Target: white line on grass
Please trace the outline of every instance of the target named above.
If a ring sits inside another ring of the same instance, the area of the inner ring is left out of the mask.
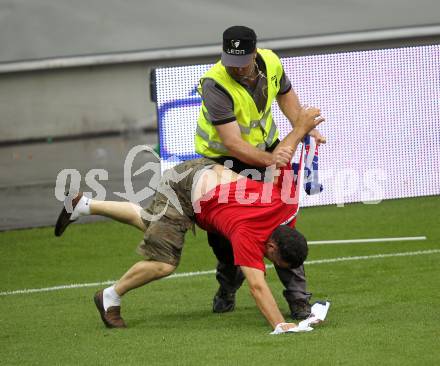
[[[385,238],[381,238],[359,239],[337,240],[312,241],[309,241],[308,244],[310,245],[333,244],[340,244],[365,243],[384,242],[407,241],[418,241],[425,240],[428,238],[425,236],[417,236],[415,237],[403,237]]]
[[[427,250],[410,252],[406,252],[361,256],[341,257],[317,260],[306,261],[305,264],[308,265],[332,263],[348,261],[352,261],[376,259],[394,257],[414,256],[419,255],[435,254],[440,253],[440,249],[435,249],[431,250]],[[92,287],[97,287],[112,284],[116,281],[103,281],[105,282],[100,282],[77,284],[63,285],[51,287],[31,289],[14,290],[12,291],[0,292],[0,296],[16,295],[21,294],[28,294],[45,292],[69,289]],[[216,270],[206,270],[208,271],[188,272],[174,274],[164,279],[172,279],[176,278],[200,276],[210,274],[214,274]],[[268,265],[267,268],[273,268],[273,265]]]

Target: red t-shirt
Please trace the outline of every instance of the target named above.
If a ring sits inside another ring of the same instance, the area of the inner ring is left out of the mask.
[[[234,264],[250,267],[265,271],[264,256],[266,243],[275,228],[284,223],[297,213],[298,207],[293,180],[293,173],[291,169],[281,169],[281,175],[277,184],[270,184],[243,178],[231,183],[219,185],[202,197],[198,202],[201,210],[199,214],[196,213],[196,220],[199,226],[208,231],[221,234],[231,242],[234,255]],[[294,227],[296,220],[295,218],[287,225]]]

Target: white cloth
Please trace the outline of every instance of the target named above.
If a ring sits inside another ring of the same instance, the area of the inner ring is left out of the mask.
[[[327,315],[329,307],[330,307],[330,302],[324,302],[326,303],[319,302],[317,302],[312,306],[311,311],[311,315],[306,319],[302,321],[298,324],[298,326],[307,327],[307,326],[316,325],[324,321]]]
[[[298,326],[285,330],[281,327],[289,323],[281,323],[276,326],[276,328],[269,334],[274,335],[285,333],[294,332],[292,333],[305,332],[311,331],[314,329],[309,326],[305,324],[298,324]]]
[[[291,333],[308,332],[313,330],[312,325],[316,325],[324,321],[327,315],[330,306],[330,302],[316,302],[311,309],[311,315],[306,319],[300,322],[297,327],[291,328],[284,330],[282,327],[288,323],[281,323],[277,325],[273,332],[269,333],[273,335],[287,333]]]

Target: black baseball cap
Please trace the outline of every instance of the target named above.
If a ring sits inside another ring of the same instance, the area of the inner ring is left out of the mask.
[[[256,48],[256,42],[257,38],[254,30],[244,26],[232,26],[224,31],[223,36],[223,51],[221,57],[221,61],[224,66],[239,67],[243,67],[249,64],[252,60],[252,54]]]

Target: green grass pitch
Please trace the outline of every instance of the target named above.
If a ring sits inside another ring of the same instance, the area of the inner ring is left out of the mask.
[[[129,327],[123,330],[109,330],[103,327],[91,297],[100,286],[21,294],[5,294],[11,291],[74,284],[90,283],[116,279],[139,258],[133,251],[143,236],[133,228],[112,222],[72,225],[61,238],[53,237],[53,228],[0,232],[0,365],[11,365],[258,365],[440,365],[440,253],[388,257],[313,264],[316,260],[342,257],[365,256],[440,249],[440,196],[409,199],[385,201],[376,205],[352,204],[340,209],[334,206],[302,209],[297,226],[310,240],[427,236],[427,240],[360,244],[312,245],[306,267],[309,288],[313,293],[313,300],[328,299],[332,304],[326,322],[310,333],[269,336],[270,328],[258,311],[245,284],[238,293],[236,311],[226,314],[211,314],[211,301],[217,285],[213,274],[174,278],[158,281],[130,293],[123,300],[123,315]],[[199,230],[195,237],[189,232],[179,272],[212,270],[215,266],[215,259],[206,242],[205,234]],[[288,307],[282,296],[282,287],[273,269],[267,269],[267,279],[282,311],[287,315]]]

